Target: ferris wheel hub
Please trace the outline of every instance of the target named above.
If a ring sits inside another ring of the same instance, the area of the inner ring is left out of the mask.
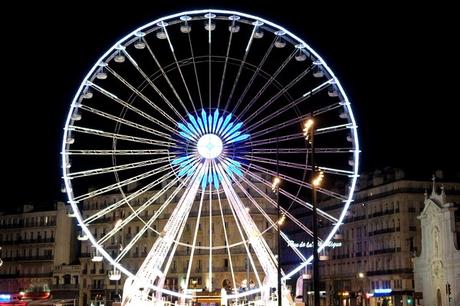
[[[213,159],[218,157],[222,152],[223,148],[223,144],[221,138],[214,134],[205,134],[198,140],[197,147],[198,153],[204,158],[209,159]]]

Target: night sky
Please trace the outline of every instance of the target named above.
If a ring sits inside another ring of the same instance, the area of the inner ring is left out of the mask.
[[[148,22],[168,14],[192,9],[211,8],[238,10],[268,19],[285,27],[301,37],[323,57],[340,80],[350,98],[357,119],[362,147],[362,170],[372,170],[377,167],[392,166],[406,168],[428,179],[434,170],[441,169],[453,173],[459,170],[459,89],[452,69],[458,68],[458,51],[453,46],[458,38],[453,7],[428,5],[405,7],[387,1],[371,6],[335,6],[329,0],[322,5],[306,3],[308,9],[302,9],[293,1],[197,1],[147,1],[125,1],[119,6],[109,2],[95,6],[92,2],[78,1],[71,3],[54,5],[42,3],[31,6],[17,3],[12,10],[3,9],[3,13],[13,18],[13,22],[2,21],[3,54],[2,63],[3,81],[2,100],[2,119],[3,192],[7,196],[2,205],[18,205],[26,201],[49,201],[60,198],[60,145],[65,117],[72,98],[83,77],[98,58],[123,35]]]

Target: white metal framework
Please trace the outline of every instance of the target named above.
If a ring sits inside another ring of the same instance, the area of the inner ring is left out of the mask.
[[[189,285],[199,258],[206,254],[207,265],[198,269],[207,275],[205,292],[220,290],[223,285],[213,282],[223,257],[228,264],[231,287],[225,298],[241,301],[252,295],[268,304],[271,297],[270,288],[276,288],[279,278],[284,282],[299,273],[312,261],[312,252],[291,243],[293,234],[311,242],[312,233],[308,218],[311,213],[311,178],[313,170],[308,159],[311,150],[302,134],[303,123],[309,118],[315,117],[316,162],[325,175],[325,184],[317,189],[320,199],[336,199],[342,203],[341,214],[334,215],[319,207],[318,214],[328,232],[320,236],[319,252],[328,245],[339,228],[351,201],[357,177],[359,149],[356,124],[349,101],[338,79],[320,56],[301,39],[282,27],[258,17],[238,12],[218,10],[199,10],[170,15],[142,26],[121,39],[102,55],[83,80],[72,102],[65,126],[62,147],[63,177],[68,198],[82,231],[79,240],[89,239],[95,250],[98,260],[103,258],[113,266],[112,278],[120,279],[120,272],[127,276],[123,296],[123,305],[159,304],[166,296],[178,297],[182,303],[194,297]],[[178,289],[165,286],[168,275],[177,274],[171,266],[180,250],[186,250],[187,264],[182,274],[185,281]],[[134,249],[139,249],[146,235],[155,238],[139,268],[126,265]],[[84,212],[84,204],[102,196],[121,193],[122,198],[88,213]],[[115,253],[108,251],[113,241],[135,222],[142,225]],[[280,242],[286,262],[280,277],[277,270],[279,260],[275,240],[280,226]],[[250,287],[248,278],[241,282],[240,256],[246,258],[246,271],[256,283]],[[93,233],[102,219],[113,223],[113,227],[98,236]],[[191,242],[185,239],[186,226],[191,228]],[[123,218],[113,219],[119,211],[128,211]],[[279,184],[274,195],[271,187],[274,178]],[[207,240],[197,242],[203,234]]]

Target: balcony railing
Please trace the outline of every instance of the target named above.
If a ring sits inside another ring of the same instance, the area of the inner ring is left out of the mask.
[[[52,286],[51,284],[51,289],[56,290],[67,290],[71,289],[76,290],[74,289],[78,290],[79,288],[79,284],[53,284]]]
[[[401,248],[385,248],[387,249],[383,249],[371,251],[370,250],[369,255],[373,255],[384,254],[400,252],[401,250]]]
[[[403,269],[393,269],[387,270],[371,271],[367,271],[366,275],[369,276],[383,275],[394,274],[411,274],[413,273],[413,269],[409,268],[405,268]]]
[[[45,238],[27,239],[19,239],[11,241],[5,241],[1,242],[1,244],[6,245],[14,245],[25,244],[44,243],[53,243],[55,242],[55,238],[53,237],[49,238]]]
[[[53,255],[41,255],[39,256],[21,256],[11,257],[7,257],[1,258],[5,261],[42,261],[53,260]]]
[[[87,289],[95,290],[98,290],[105,289],[105,285],[104,284],[96,285],[92,284],[94,285],[89,285],[88,284]]]
[[[392,233],[398,231],[399,231],[399,227],[397,228],[389,228],[383,229],[372,231],[368,233],[368,236],[372,236],[382,234],[388,233]]]
[[[75,272],[79,272],[81,268],[81,266],[79,265],[63,265],[59,266],[55,266],[54,271],[55,272],[66,273]]]
[[[4,224],[0,225],[0,229],[7,229],[20,228],[37,227],[41,227],[56,226],[56,222],[55,221],[41,222],[33,222],[25,223],[22,221],[19,222],[11,224]]]
[[[17,278],[23,278],[38,277],[36,278],[43,277],[52,277],[53,275],[52,271],[47,273],[43,273],[25,274],[18,273],[12,274],[0,274],[0,279],[5,279],[12,278],[16,279]]]

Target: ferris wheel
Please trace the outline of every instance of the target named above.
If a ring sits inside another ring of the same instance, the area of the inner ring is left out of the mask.
[[[292,243],[292,235],[301,233],[305,241],[312,241],[311,224],[300,219],[312,212],[312,177],[319,172],[325,177],[324,183],[316,188],[319,198],[341,202],[339,211],[329,212],[318,207],[318,215],[327,231],[318,238],[321,243],[318,252],[323,251],[339,228],[351,201],[357,177],[359,149],[356,124],[349,101],[338,79],[319,55],[300,38],[278,25],[258,17],[238,12],[219,10],[199,10],[170,15],[140,27],[124,37],[102,55],[83,80],[72,102],[65,125],[62,148],[63,178],[68,199],[84,236],[90,241],[98,255],[127,276],[122,299],[125,305],[139,305],[161,301],[164,295],[174,296],[184,301],[197,295],[190,286],[194,273],[204,274],[204,291],[211,292],[224,286],[214,280],[219,272],[227,275],[230,291],[221,293],[231,300],[256,295],[268,301],[270,288],[277,288],[278,278],[284,282],[297,276],[312,260],[312,254]],[[110,243],[133,223],[141,225],[115,254],[108,250]],[[106,194],[119,194],[117,199],[89,213],[84,211],[84,203]],[[131,252],[145,241],[146,236],[151,241],[139,267],[127,265]],[[314,119],[316,168],[310,162],[312,148],[302,130],[308,119]],[[93,230],[101,220],[113,220],[114,227],[98,236]],[[167,287],[165,279],[175,274],[186,280],[177,288]],[[289,265],[282,266],[279,278],[277,245],[289,259]],[[187,257],[181,275],[172,264],[181,253]],[[245,277],[246,290],[238,290],[244,276],[249,274],[255,285],[249,286]],[[242,271],[241,257],[247,261]],[[224,270],[218,265],[224,261]]]

